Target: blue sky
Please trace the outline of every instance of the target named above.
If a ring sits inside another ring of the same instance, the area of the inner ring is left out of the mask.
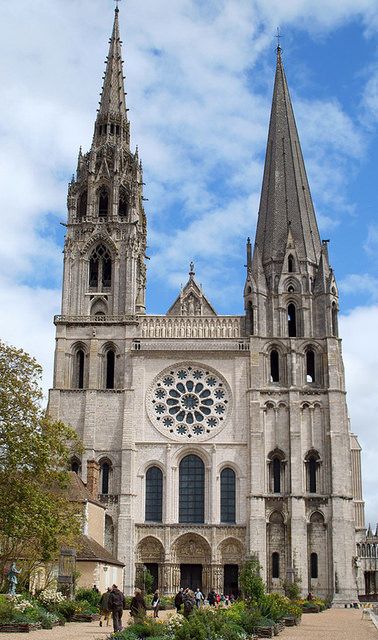
[[[370,417],[378,414],[376,329],[378,325],[378,269],[377,172],[374,152],[377,144],[378,98],[378,6],[376,0],[285,0],[149,0],[120,2],[120,23],[124,46],[126,84],[133,148],[138,144],[143,163],[148,224],[148,313],[165,313],[187,278],[189,260],[195,260],[197,278],[219,313],[241,313],[246,236],[254,237],[274,75],[276,26],[281,26],[283,56],[322,238],[331,238],[330,255],[340,289],[341,323],[352,430],[358,434],[364,449],[364,478],[368,520],[378,520],[376,426]],[[51,386],[54,339],[53,314],[59,312],[64,228],[58,223],[66,218],[67,183],[75,168],[79,146],[89,149],[115,5],[109,0],[20,0],[0,5],[0,59],[3,97],[0,103],[0,179],[2,210],[0,221],[0,334],[4,339],[27,349],[45,366],[44,388]]]

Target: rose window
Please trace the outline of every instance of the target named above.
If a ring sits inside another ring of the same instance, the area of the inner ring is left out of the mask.
[[[219,430],[224,424],[230,409],[231,393],[228,385],[224,378],[217,373],[204,367],[187,365],[181,365],[164,371],[157,376],[150,389],[147,403],[149,415],[154,425],[165,434],[171,437],[190,438],[195,438],[208,436]]]

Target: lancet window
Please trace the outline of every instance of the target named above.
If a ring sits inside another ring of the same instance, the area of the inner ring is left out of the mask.
[[[115,389],[115,353],[114,349],[110,348],[106,351],[105,358],[105,383],[106,389]]]
[[[101,494],[105,495],[109,494],[110,481],[111,467],[110,463],[106,460],[100,463],[100,484]]]
[[[145,521],[160,522],[162,521],[163,482],[163,475],[161,469],[156,466],[148,468],[146,475],[146,486],[145,509]]]
[[[316,382],[315,381],[315,354],[313,350],[309,348],[306,352],[306,381],[310,383]]]
[[[279,354],[277,350],[273,349],[270,353],[270,382],[279,382],[280,378],[279,363]]]
[[[105,245],[99,243],[92,252],[89,263],[89,287],[98,290],[98,291],[105,290],[111,287],[112,271],[112,263],[110,254]]]
[[[296,309],[295,305],[292,303],[288,305],[288,333],[289,337],[296,337],[297,335],[297,328]]]
[[[105,218],[108,216],[109,210],[109,192],[107,188],[106,187],[102,187],[99,192],[98,197],[98,214],[100,218]]]
[[[278,552],[273,552],[272,555],[272,578],[278,578],[280,577],[279,554]]]
[[[87,211],[87,192],[85,189],[80,195],[78,200],[77,209],[77,216],[79,219],[84,218],[86,217]]]
[[[126,189],[122,188],[121,187],[119,194],[118,215],[122,218],[126,218],[128,214],[128,195]]]
[[[236,523],[236,479],[235,472],[230,468],[226,468],[222,470],[220,477],[221,483],[221,523]]]
[[[204,508],[205,486],[205,470],[203,461],[197,456],[192,454],[184,457],[181,462],[179,468],[179,523],[204,523]]]

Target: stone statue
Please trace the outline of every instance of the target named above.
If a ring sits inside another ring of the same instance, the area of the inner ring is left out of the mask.
[[[16,569],[16,564],[17,563],[13,562],[9,571],[7,575],[8,579],[9,586],[8,587],[8,594],[12,596],[16,595],[16,586],[18,582],[17,575],[21,573],[21,570]]]

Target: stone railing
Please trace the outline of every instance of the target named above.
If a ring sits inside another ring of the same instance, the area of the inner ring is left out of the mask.
[[[200,340],[192,339],[188,340],[182,339],[171,340],[167,339],[157,339],[153,341],[146,339],[135,339],[133,342],[133,350],[136,351],[219,351],[239,351],[246,352],[250,350],[249,341],[241,339],[237,340],[217,339]]]
[[[118,504],[118,495],[116,494],[98,494],[98,500],[103,503],[107,505],[114,504]]]
[[[54,324],[66,323],[89,324],[138,324],[139,321],[137,316],[123,315],[106,315],[84,316],[71,316],[56,315],[54,318]]]
[[[141,321],[141,338],[237,338],[241,337],[244,318],[239,316],[193,316],[189,317],[177,316],[145,316]]]

